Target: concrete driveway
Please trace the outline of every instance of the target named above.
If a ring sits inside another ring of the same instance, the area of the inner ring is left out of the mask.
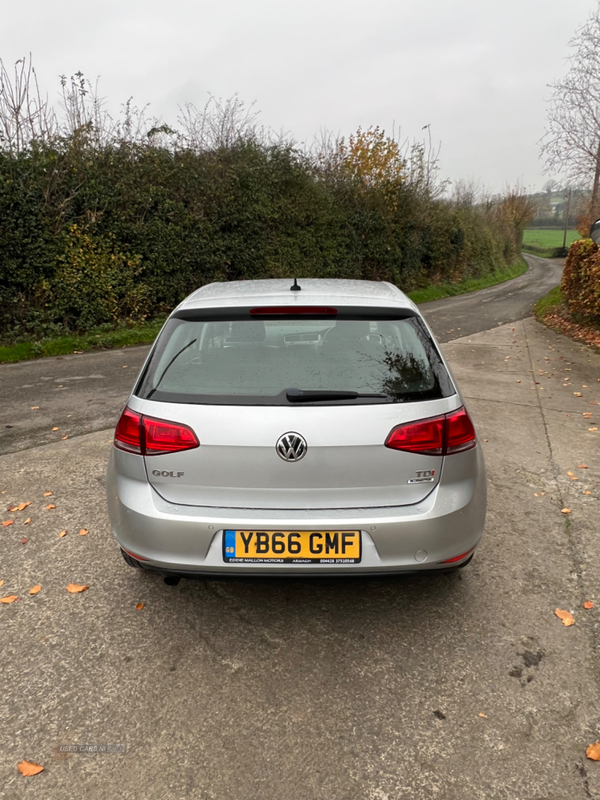
[[[124,565],[109,529],[104,500],[104,472],[111,432],[99,431],[0,456],[2,520],[15,522],[0,529],[0,596],[17,595],[18,601],[0,606],[0,785],[6,798],[111,798],[243,800],[407,800],[437,797],[443,800],[575,800],[600,797],[600,764],[585,759],[586,746],[600,738],[598,609],[584,610],[583,601],[600,602],[598,532],[600,478],[600,356],[527,320],[446,343],[445,350],[474,417],[490,476],[487,532],[472,564],[459,575],[407,579],[187,582],[170,589],[159,577],[134,571]],[[44,765],[43,773],[25,779],[16,769],[23,759]],[[555,608],[572,611],[576,624],[566,628],[554,614]],[[71,582],[90,586],[80,595],[65,591]],[[10,514],[5,508],[26,501],[32,504]],[[53,428],[52,410],[40,408]],[[118,752],[97,752],[113,744]]]

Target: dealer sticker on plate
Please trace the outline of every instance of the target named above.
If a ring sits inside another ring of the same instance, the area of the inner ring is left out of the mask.
[[[361,562],[361,531],[313,531],[225,530],[223,538],[223,560],[230,563],[288,563],[292,564],[309,563],[349,564]]]

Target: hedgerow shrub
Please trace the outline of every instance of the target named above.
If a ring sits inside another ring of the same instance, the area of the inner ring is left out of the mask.
[[[561,284],[561,290],[569,311],[577,318],[600,325],[600,248],[590,239],[581,239],[571,245],[563,272]]]
[[[406,291],[432,283],[484,275],[510,263],[518,252],[518,224],[508,216],[472,208],[458,208],[399,176],[383,185],[343,169],[325,168],[307,154],[286,143],[267,143],[248,136],[222,146],[206,148],[123,140],[98,143],[79,130],[71,135],[34,143],[19,152],[0,151],[0,335],[6,341],[22,336],[47,335],[60,330],[84,331],[97,324],[143,320],[171,310],[188,292],[211,281],[284,277],[319,277],[390,280]]]

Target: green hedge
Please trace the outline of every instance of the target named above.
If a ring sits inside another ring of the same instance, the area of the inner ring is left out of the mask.
[[[326,170],[290,145],[267,145],[248,139],[230,147],[201,152],[126,142],[94,148],[78,133],[50,144],[35,144],[20,154],[0,153],[0,335],[5,342],[68,331],[83,332],[103,323],[140,322],[171,310],[187,293],[207,282],[274,277],[327,277],[390,280],[406,291],[434,283],[454,281],[493,273],[514,261],[521,238],[508,217],[471,208],[459,208],[406,184],[393,189],[368,186],[342,170]]]

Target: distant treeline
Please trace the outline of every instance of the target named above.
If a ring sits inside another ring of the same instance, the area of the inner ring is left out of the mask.
[[[414,145],[405,152],[376,128],[307,152],[290,143],[261,135],[249,124],[225,126],[222,106],[219,132],[206,136],[206,108],[200,129],[188,106],[187,137],[164,125],[134,136],[130,125],[100,132],[95,118],[72,112],[83,95],[72,100],[70,130],[45,129],[20,138],[0,135],[0,333],[5,341],[69,330],[85,331],[98,324],[145,320],[170,310],[190,291],[211,281],[285,277],[332,277],[391,281],[404,290],[486,274],[512,263],[520,251],[522,231],[531,215],[518,191],[485,206],[441,199],[432,178],[434,162],[424,146]]]

